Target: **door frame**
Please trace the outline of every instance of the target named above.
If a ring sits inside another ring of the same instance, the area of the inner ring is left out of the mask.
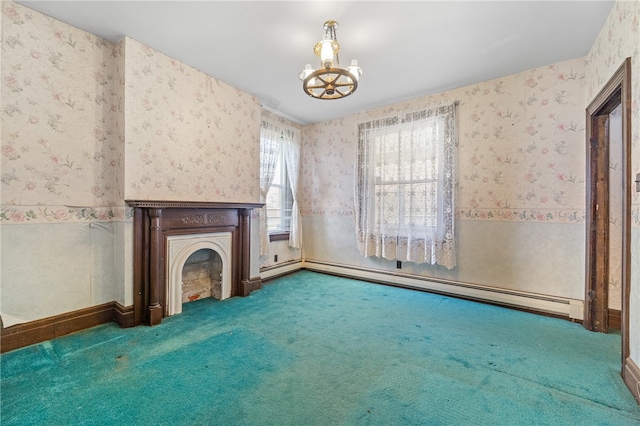
[[[596,267],[598,259],[594,258],[594,253],[600,253],[601,248],[595,243],[608,238],[608,205],[604,208],[605,214],[604,222],[598,214],[598,204],[602,201],[597,196],[603,192],[598,186],[599,181],[605,185],[607,202],[609,190],[608,171],[608,160],[606,166],[607,171],[604,182],[597,177],[592,169],[596,154],[592,145],[592,139],[604,138],[599,125],[601,121],[599,117],[607,115],[620,104],[622,112],[622,155],[623,197],[622,240],[621,319],[622,351],[621,370],[623,374],[626,360],[629,356],[629,308],[631,265],[630,259],[631,227],[631,84],[631,58],[627,58],[586,109],[586,209],[585,213],[586,233],[586,246],[585,301],[583,325],[589,330],[607,332],[608,306],[602,304],[607,301],[606,288],[596,281]],[[608,158],[609,147],[607,143],[605,157]],[[607,256],[609,249],[607,243],[604,250]]]

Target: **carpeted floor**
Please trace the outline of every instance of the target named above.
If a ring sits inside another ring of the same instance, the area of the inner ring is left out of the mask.
[[[640,409],[620,378],[620,336],[589,333],[578,324],[478,303],[303,271],[273,281],[247,298],[234,298],[222,302],[210,299],[185,304],[183,314],[165,319],[160,326],[125,329],[109,324],[1,355],[1,425],[125,425],[522,425],[639,425]]]

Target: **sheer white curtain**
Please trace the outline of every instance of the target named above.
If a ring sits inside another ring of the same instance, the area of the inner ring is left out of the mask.
[[[283,132],[283,145],[285,161],[287,169],[287,174],[293,198],[293,202],[292,206],[289,236],[289,247],[297,249],[300,248],[301,236],[300,215],[298,205],[298,191],[300,154],[301,148],[299,132],[298,130],[285,129]]]
[[[272,183],[280,152],[280,148],[282,136],[282,131],[276,124],[266,121],[262,121],[260,140],[260,201],[265,204],[267,195]],[[260,209],[260,235],[261,239],[260,250],[260,255],[268,255],[269,239],[267,223],[267,209],[266,204]]]
[[[451,269],[456,265],[454,230],[454,201],[456,130],[456,103],[449,103],[418,111],[413,111],[360,124],[357,159],[356,206],[356,228],[359,249],[364,256],[374,256],[418,263],[439,264]]]

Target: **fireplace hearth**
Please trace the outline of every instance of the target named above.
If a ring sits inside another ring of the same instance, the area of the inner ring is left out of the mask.
[[[178,300],[180,291],[175,280],[181,282],[182,268],[190,254],[199,249],[212,249],[228,263],[222,273],[222,298],[237,296],[246,296],[252,291],[261,288],[261,278],[250,278],[251,211],[255,208],[260,208],[263,204],[154,201],[130,200],[126,202],[134,209],[134,325],[148,324],[153,325],[159,324],[163,317],[180,312],[182,299]],[[187,244],[189,240],[195,241],[192,249],[182,249],[182,245]],[[171,250],[178,253],[177,258],[171,256]],[[179,268],[179,271],[171,270],[171,267]],[[225,277],[228,281],[225,288],[224,281]]]

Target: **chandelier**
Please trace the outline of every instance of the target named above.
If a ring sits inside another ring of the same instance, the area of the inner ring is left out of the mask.
[[[310,96],[319,99],[339,99],[351,95],[358,88],[358,79],[362,74],[362,70],[358,67],[357,60],[352,60],[350,66],[346,68],[340,68],[339,58],[338,54],[340,47],[337,41],[336,32],[339,24],[335,21],[330,20],[324,23],[323,27],[325,31],[323,38],[314,46],[314,53],[321,59],[321,66],[318,70],[314,70],[310,64],[307,64],[304,69],[300,72],[299,77],[303,82],[303,90]]]

